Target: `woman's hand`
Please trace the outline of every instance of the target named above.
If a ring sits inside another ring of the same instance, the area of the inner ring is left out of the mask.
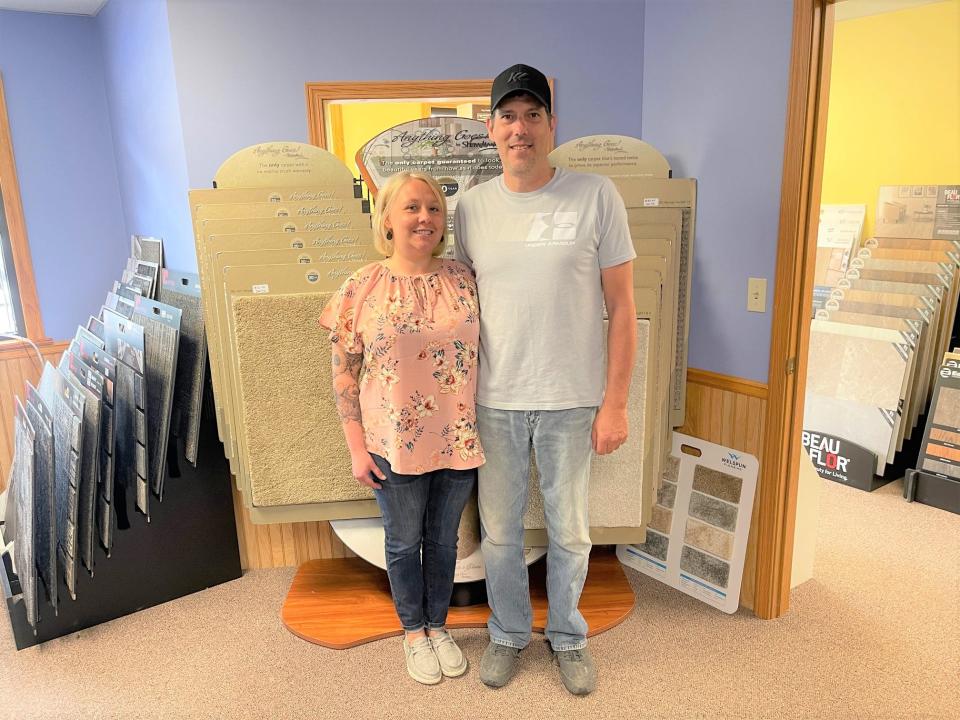
[[[361,451],[351,452],[352,473],[357,482],[368,487],[379,490],[382,486],[376,482],[375,477],[381,480],[385,480],[385,476],[375,463],[372,457],[368,451],[364,450]]]

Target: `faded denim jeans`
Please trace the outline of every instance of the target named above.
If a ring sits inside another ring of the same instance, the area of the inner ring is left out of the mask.
[[[597,407],[562,410],[521,411],[493,409],[477,405],[477,427],[487,462],[479,469],[478,491],[482,533],[481,548],[485,566],[488,599],[492,612],[487,625],[493,642],[515,648],[524,648],[530,641],[532,618],[527,570],[523,554],[524,516],[527,503],[531,447],[535,450],[548,536],[547,569],[548,617],[545,635],[555,651],[585,648],[587,625],[577,607],[588,570],[590,547],[588,499],[591,454],[591,430]]]
[[[454,582],[459,524],[463,510],[472,492],[477,470],[442,469],[419,475],[394,474],[387,460],[373,453],[373,460],[386,477],[381,488],[373,491],[381,511],[385,533],[385,549],[388,577],[397,614],[405,631],[414,632],[425,628],[438,629],[445,625]]]

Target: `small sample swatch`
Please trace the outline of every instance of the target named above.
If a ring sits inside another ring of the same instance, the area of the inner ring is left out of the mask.
[[[953,465],[928,458],[923,460],[923,469],[935,473],[955,478],[960,478],[960,466]]]
[[[670,535],[672,520],[672,512],[668,509],[655,505],[652,509],[651,519],[648,526],[665,534]]]
[[[664,465],[662,476],[665,481],[676,483],[678,478],[680,464],[680,460],[673,456],[669,456]]]
[[[682,551],[680,565],[681,569],[719,587],[727,587],[730,568],[729,564],[688,546],[684,546]]]
[[[666,561],[669,544],[668,538],[653,531],[648,528],[646,536],[646,543],[635,545],[635,547],[653,557],[665,562]]]
[[[960,389],[957,389],[941,386],[937,399],[933,422],[939,425],[945,425],[949,427],[960,428]]]
[[[932,443],[928,443],[925,450],[925,454],[960,462],[960,449],[939,445]]]
[[[932,428],[930,432],[930,440],[954,444],[960,446],[960,433],[948,431],[938,428]]]
[[[689,511],[689,515],[706,522],[732,532],[736,526],[738,508],[697,492],[691,492]]]
[[[699,465],[694,469],[693,489],[734,504],[739,503],[741,494],[742,480],[737,477]]]
[[[675,484],[668,482],[663,482],[657,493],[657,504],[669,509],[673,508],[675,503],[677,488]]]
[[[684,541],[688,544],[727,560],[732,557],[734,535],[691,518],[687,520]]]

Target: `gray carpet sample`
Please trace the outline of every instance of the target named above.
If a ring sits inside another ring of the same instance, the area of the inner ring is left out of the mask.
[[[184,437],[185,457],[196,467],[207,354],[207,348],[202,306],[199,291],[199,275],[165,270],[159,293],[159,301],[181,309],[180,338],[171,419],[171,430],[175,436]]]
[[[26,381],[27,416],[35,431],[35,444],[34,451],[36,519],[35,532],[35,554],[38,576],[46,591],[47,598],[56,612],[58,604],[58,596],[56,546],[56,518],[53,425],[53,417],[37,390]]]
[[[15,452],[11,469],[10,501],[14,504],[16,515],[16,525],[14,545],[14,555],[18,577],[22,589],[27,621],[31,627],[36,628],[38,616],[37,571],[35,552],[35,518],[36,510],[34,476],[35,431],[19,398],[15,398],[16,402],[14,434]]]
[[[85,395],[83,426],[83,449],[79,489],[78,537],[79,547],[79,557],[88,571],[92,573],[93,569],[96,528],[95,508],[100,478],[100,454],[101,416],[104,378],[101,374],[91,368],[72,352],[68,350],[61,358],[60,367],[68,372],[77,380]]]
[[[178,308],[144,298],[137,298],[133,320],[144,328],[145,355],[145,378],[147,393],[148,444],[149,474],[152,490],[158,497],[162,498],[166,469],[166,462],[177,354],[181,313]]]
[[[57,512],[57,561],[66,586],[72,598],[76,600],[76,577],[77,529],[79,504],[80,460],[82,453],[84,396],[81,388],[75,383],[71,384],[63,373],[47,362],[41,377],[39,391],[53,415],[55,489]]]

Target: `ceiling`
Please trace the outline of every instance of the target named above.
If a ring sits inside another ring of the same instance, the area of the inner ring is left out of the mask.
[[[0,0],[0,9],[95,16],[108,0]],[[843,20],[894,11],[943,0],[843,0],[836,5],[836,20]]]
[[[0,0],[0,9],[37,12],[82,15],[95,16],[108,0]]]

